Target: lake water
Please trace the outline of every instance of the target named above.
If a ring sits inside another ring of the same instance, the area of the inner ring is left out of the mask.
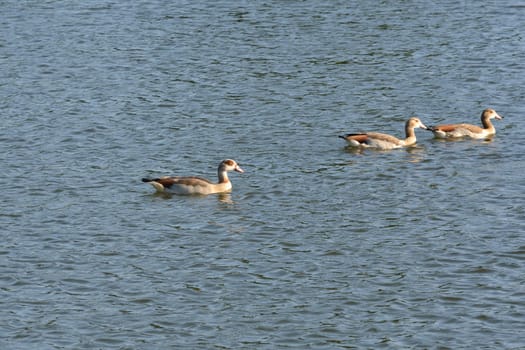
[[[8,349],[525,349],[525,151],[524,122],[525,2],[520,0],[484,1],[206,1],[4,1],[0,2],[0,163],[2,200],[0,206],[0,348]],[[496,122],[497,135],[490,141],[437,141],[427,131],[417,130],[418,146],[385,152],[350,150],[338,134],[372,129],[402,136],[405,119],[416,114],[427,126],[445,122],[478,122],[482,109],[492,107],[506,119]],[[140,180],[143,176],[200,175],[215,180],[217,164],[224,158],[235,158],[246,172],[232,174],[233,193],[203,197],[160,196]]]

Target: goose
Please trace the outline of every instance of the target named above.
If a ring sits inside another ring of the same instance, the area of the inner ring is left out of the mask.
[[[488,108],[483,111],[481,115],[481,122],[483,127],[465,123],[459,124],[447,124],[428,127],[428,129],[433,132],[436,138],[451,138],[468,137],[476,139],[482,139],[493,135],[497,132],[490,119],[495,119],[499,120],[504,119],[494,109]]]
[[[244,171],[237,163],[237,162],[231,159],[226,159],[221,162],[218,167],[218,183],[214,183],[204,178],[193,176],[177,177],[179,176],[171,177],[168,176],[159,178],[143,178],[142,181],[146,183],[150,183],[156,190],[158,192],[183,195],[193,195],[191,194],[206,195],[216,193],[228,192],[232,189],[232,185],[228,177],[227,172],[232,171],[243,173]]]
[[[416,144],[416,138],[414,129],[417,128],[427,129],[427,128],[418,117],[413,117],[408,119],[405,125],[406,139],[399,139],[391,135],[375,132],[353,133],[339,136],[347,141],[351,147],[367,147],[385,150],[409,146]]]

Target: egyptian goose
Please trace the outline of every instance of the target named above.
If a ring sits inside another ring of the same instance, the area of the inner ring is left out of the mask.
[[[433,132],[436,138],[451,138],[468,137],[476,139],[482,139],[493,135],[497,132],[491,121],[493,119],[500,120],[504,118],[495,112],[495,110],[490,108],[484,110],[481,115],[481,122],[483,127],[464,123],[460,124],[450,124],[433,126],[428,128],[429,130]]]
[[[409,146],[416,144],[416,138],[414,129],[417,128],[427,129],[427,127],[421,122],[419,118],[413,117],[406,122],[405,126],[406,138],[402,140],[390,135],[376,132],[355,133],[338,136],[348,141],[350,146],[359,147],[367,147],[385,150]]]
[[[218,183],[214,183],[204,178],[191,176],[187,177],[166,177],[151,179],[147,178],[143,178],[142,181],[151,184],[158,192],[162,192],[174,194],[188,195],[195,194],[205,195],[209,194],[227,192],[233,188],[227,174],[228,171],[236,171],[242,173],[244,172],[234,160],[226,159],[219,164],[218,171]]]

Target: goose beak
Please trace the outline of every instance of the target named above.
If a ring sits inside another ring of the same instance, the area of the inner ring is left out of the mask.
[[[244,173],[244,171],[241,167],[240,169],[240,166],[236,165],[234,169],[234,171],[241,173]]]
[[[494,118],[498,120],[504,119],[503,118],[503,117],[496,113]]]

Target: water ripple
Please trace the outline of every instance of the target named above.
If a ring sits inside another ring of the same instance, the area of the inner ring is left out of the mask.
[[[522,267],[525,255],[521,165],[523,160],[521,66],[525,56],[521,43],[521,7],[511,2],[460,2],[388,4],[305,1],[295,2],[144,2],[139,5],[102,2],[60,4],[7,2],[0,5],[4,38],[2,46],[0,153],[2,185],[0,264],[3,313],[0,346],[6,349],[53,349],[212,348],[235,349],[313,348],[320,349],[364,348],[521,349],[524,312]],[[478,122],[482,108],[493,107],[506,117],[496,125],[499,134],[487,141],[440,141],[419,130],[417,147],[388,152],[348,149],[336,135],[359,130],[376,130],[402,136],[404,120],[416,114],[428,125],[452,121]],[[215,180],[217,163],[226,157],[238,160],[247,172],[232,175],[233,193],[203,197],[157,195],[139,179],[148,175],[199,175]]]

